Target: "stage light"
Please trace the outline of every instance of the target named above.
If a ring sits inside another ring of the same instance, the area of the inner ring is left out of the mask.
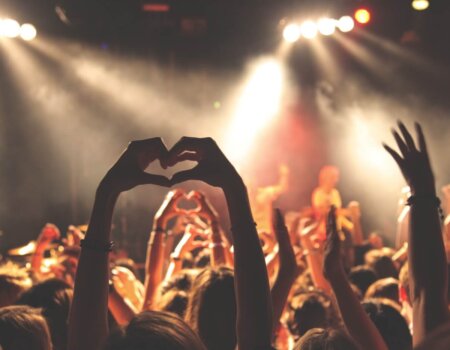
[[[331,35],[335,32],[336,26],[336,22],[334,19],[328,18],[323,18],[318,21],[318,31],[323,35],[327,36]]]
[[[27,41],[31,41],[32,40],[36,37],[37,33],[36,29],[33,25],[29,24],[23,24],[20,29],[20,36],[23,40]]]
[[[15,38],[19,36],[20,34],[20,24],[16,21],[12,19],[3,19],[0,23],[0,37]]]
[[[312,39],[312,38],[316,37],[318,31],[316,22],[311,21],[305,21],[300,27],[300,29],[301,35],[308,39]]]
[[[283,31],[283,36],[286,41],[291,43],[295,42],[300,38],[301,34],[300,28],[298,24],[293,23],[286,26]]]
[[[371,18],[371,13],[366,9],[362,8],[355,11],[354,17],[357,22],[361,24],[366,24],[370,22]]]
[[[337,25],[340,31],[345,32],[349,32],[353,30],[355,25],[354,20],[349,16],[343,16],[338,20]]]
[[[414,9],[418,11],[422,11],[428,9],[430,4],[428,0],[413,0],[412,3],[413,10]]]

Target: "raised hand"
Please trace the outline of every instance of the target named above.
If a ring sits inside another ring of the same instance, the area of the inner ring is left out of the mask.
[[[42,228],[38,239],[39,243],[49,243],[55,240],[60,239],[61,235],[59,229],[54,224],[48,223]]]
[[[400,169],[407,183],[411,189],[411,193],[414,195],[418,194],[423,195],[436,195],[434,176],[431,167],[424,136],[421,126],[417,122],[415,126],[418,142],[417,148],[411,135],[403,123],[399,122],[398,125],[400,133],[394,130],[392,132],[400,152],[397,152],[387,145],[383,144],[383,146],[396,162]]]
[[[337,228],[336,219],[336,208],[332,206],[328,215],[327,220],[327,238],[325,242],[324,256],[323,273],[325,277],[329,280],[337,273],[345,273],[344,270],[341,257],[341,243],[339,235]]]
[[[161,138],[151,138],[146,140],[134,141],[131,142],[118,160],[108,172],[103,179],[100,186],[114,193],[119,193],[133,188],[139,185],[148,184],[154,184],[167,187],[170,187],[170,180],[163,176],[146,173],[145,170],[153,160],[160,159],[160,163],[167,155],[167,149]]]
[[[194,199],[198,204],[198,208],[193,212],[211,224],[218,223],[218,215],[216,211],[212,205],[204,194],[198,191],[191,191],[186,198],[190,199]]]
[[[172,166],[179,162],[187,160],[199,162],[196,166],[189,170],[179,172],[172,177],[171,183],[176,184],[190,180],[200,180],[205,182],[210,185],[223,188],[228,187],[236,183],[236,179],[240,181],[240,177],[233,166],[228,160],[219,148],[215,141],[211,138],[202,138],[182,137],[169,152],[168,156],[162,163],[162,167]]]
[[[165,228],[169,220],[175,216],[183,214],[177,207],[178,202],[184,197],[184,191],[180,189],[174,189],[167,194],[165,199],[155,215],[154,224],[154,229],[159,228]]]

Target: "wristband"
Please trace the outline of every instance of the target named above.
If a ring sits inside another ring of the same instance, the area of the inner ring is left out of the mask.
[[[86,239],[82,239],[80,242],[80,247],[86,249],[93,251],[100,252],[104,252],[108,253],[112,251],[115,245],[114,241],[110,241],[110,242],[104,245],[93,242],[86,241]]]
[[[411,206],[417,204],[417,202],[427,201],[430,202],[436,206],[438,210],[439,216],[442,222],[445,219],[443,211],[441,207],[441,201],[438,196],[432,195],[412,195],[406,200],[406,205]]]

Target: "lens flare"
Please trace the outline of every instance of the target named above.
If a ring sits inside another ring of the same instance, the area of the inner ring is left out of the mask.
[[[323,35],[327,36],[331,35],[335,32],[336,26],[336,22],[334,19],[328,18],[323,18],[318,21],[318,31]]]
[[[0,37],[15,38],[19,36],[20,34],[20,24],[16,21],[12,19],[3,19],[0,23]]]
[[[20,29],[20,36],[23,40],[28,41],[35,39],[37,32],[36,28],[33,25],[29,24],[23,24]]]
[[[316,37],[316,36],[318,32],[317,24],[315,22],[311,21],[306,21],[300,26],[301,35],[308,39],[312,39],[312,38]]]
[[[301,33],[300,26],[294,23],[290,24],[289,24],[284,28],[283,33],[283,37],[286,41],[291,43],[295,42],[300,39]]]
[[[337,26],[341,32],[345,32],[343,33],[349,32],[353,30],[355,25],[354,20],[349,16],[342,16],[338,21]]]
[[[371,18],[371,13],[366,9],[359,9],[355,11],[354,17],[357,22],[361,24],[367,24],[370,22]]]
[[[428,0],[413,0],[412,5],[413,9],[419,11],[423,11],[427,9],[428,9],[430,4]]]

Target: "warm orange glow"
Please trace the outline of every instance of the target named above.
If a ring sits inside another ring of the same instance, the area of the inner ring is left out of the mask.
[[[362,24],[366,24],[370,22],[371,18],[371,13],[366,9],[357,9],[354,15],[355,20],[359,23]]]
[[[144,4],[142,7],[143,11],[148,12],[168,12],[170,11],[170,7],[168,4],[156,3],[147,3],[149,4]]]

